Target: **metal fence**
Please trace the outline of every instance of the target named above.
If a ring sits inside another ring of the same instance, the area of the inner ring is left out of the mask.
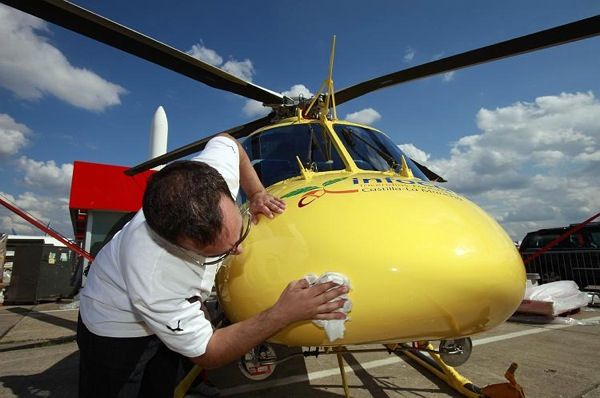
[[[543,253],[526,264],[526,269],[527,273],[536,273],[540,275],[540,283],[546,283],[561,280],[571,280],[575,281],[581,290],[587,290],[596,291],[600,290],[600,249],[593,250],[556,250]],[[521,253],[524,260],[538,250],[528,250]]]

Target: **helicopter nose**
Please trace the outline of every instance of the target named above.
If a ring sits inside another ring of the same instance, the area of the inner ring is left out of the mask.
[[[512,241],[499,224],[474,203],[448,190],[425,184],[402,189],[400,183],[386,185],[384,179],[359,178],[334,183],[311,181],[312,186],[324,185],[323,192],[318,196],[307,190],[288,201],[286,212],[272,220],[259,224],[249,238],[245,252],[234,260],[219,277],[219,289],[230,319],[241,320],[273,304],[287,283],[309,274],[340,273],[347,277],[352,287],[349,296],[353,303],[344,339],[335,343],[349,344],[388,341],[437,340],[471,335],[486,330],[503,322],[516,310],[523,296],[525,285],[525,271],[521,258]],[[309,322],[287,329],[271,341],[292,345],[323,345],[328,343],[322,331]],[[302,189],[291,185],[287,190],[294,193]],[[372,180],[384,182],[380,184],[361,182]],[[261,285],[259,294],[252,286]]]

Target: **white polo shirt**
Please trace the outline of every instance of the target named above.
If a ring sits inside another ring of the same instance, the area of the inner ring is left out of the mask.
[[[148,227],[142,209],[135,216],[98,254],[90,268],[87,281],[80,295],[80,312],[82,320],[88,329],[97,335],[111,337],[138,337],[156,334],[170,349],[188,357],[195,357],[203,354],[213,331],[210,323],[204,316],[200,301],[192,298],[199,296],[203,302],[209,296],[213,287],[218,265],[203,265],[204,258],[191,254],[159,237]],[[233,197],[237,197],[239,189],[239,156],[237,144],[227,137],[216,137],[209,141],[203,152],[191,160],[204,162],[218,170],[227,183]]]

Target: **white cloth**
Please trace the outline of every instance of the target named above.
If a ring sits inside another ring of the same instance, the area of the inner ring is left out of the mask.
[[[147,225],[142,209],[135,216],[98,254],[91,266],[86,284],[81,293],[80,312],[82,320],[91,332],[101,336],[114,337],[138,337],[156,334],[170,349],[188,357],[195,357],[203,354],[212,334],[212,326],[204,316],[199,299],[190,303],[187,298],[200,297],[203,302],[212,290],[218,265],[203,265],[205,258],[190,253],[157,236]],[[204,162],[218,170],[227,183],[233,198],[237,197],[239,186],[239,156],[237,144],[227,137],[216,137],[209,141],[203,152],[191,160]]]
[[[345,301],[343,307],[339,308],[336,312],[342,312],[346,314],[346,319],[324,320],[313,320],[314,324],[324,329],[330,342],[332,342],[343,337],[345,332],[345,322],[350,319],[347,315],[352,310],[352,303],[347,294],[344,294],[332,300],[333,301],[344,299]],[[327,272],[319,277],[314,274],[309,274],[304,277],[310,285],[320,284],[330,282],[334,282],[339,285],[344,285],[351,289],[350,281],[345,275],[333,272]]]

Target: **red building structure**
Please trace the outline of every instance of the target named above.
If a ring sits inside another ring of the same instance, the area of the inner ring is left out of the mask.
[[[125,214],[140,209],[143,195],[148,179],[155,172],[151,170],[132,176],[128,176],[123,173],[129,168],[124,166],[75,161],[72,179],[69,205],[75,240],[80,242],[83,249],[95,255],[96,251],[94,246],[102,242],[114,224]]]

